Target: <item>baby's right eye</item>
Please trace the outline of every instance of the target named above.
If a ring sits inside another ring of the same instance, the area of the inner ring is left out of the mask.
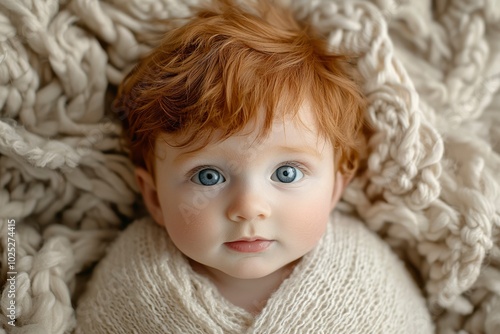
[[[200,184],[204,186],[212,186],[221,183],[225,182],[225,178],[217,170],[209,168],[206,168],[201,170],[194,175],[191,179],[194,183]]]

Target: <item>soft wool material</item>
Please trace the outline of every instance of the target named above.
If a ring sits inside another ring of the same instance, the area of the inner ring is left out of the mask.
[[[366,117],[375,134],[370,141],[366,172],[353,180],[343,197],[342,206],[360,215],[367,228],[380,234],[421,275],[438,333],[500,334],[500,111],[500,0],[378,0],[354,1],[332,0],[287,0],[298,19],[317,28],[334,51],[359,53],[358,66],[369,102]],[[0,333],[31,334],[67,334],[75,325],[74,302],[78,301],[81,282],[78,275],[103,258],[105,248],[119,232],[121,224],[136,219],[138,199],[131,163],[117,140],[120,128],[106,95],[156,42],[165,29],[156,20],[189,17],[200,0],[63,0],[0,0],[0,236],[7,236],[9,219],[16,218],[16,327],[7,324],[8,285],[4,283],[0,300]],[[0,282],[6,282],[7,261],[0,261]],[[3,237],[0,247],[1,258],[8,259],[7,239]]]
[[[136,221],[125,230],[96,269],[87,289],[77,308],[78,334],[125,333],[314,333],[433,333],[433,325],[422,295],[401,261],[380,238],[368,230],[358,220],[334,214],[325,234],[315,249],[305,256],[290,275],[270,298],[261,313],[255,317],[246,311],[231,304],[222,297],[210,280],[194,272],[186,259],[176,248],[164,230],[148,218]]]

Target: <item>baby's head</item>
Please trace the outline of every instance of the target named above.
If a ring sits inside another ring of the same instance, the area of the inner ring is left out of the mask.
[[[364,142],[362,130],[365,101],[352,76],[353,68],[346,57],[329,52],[326,43],[308,27],[299,25],[286,10],[266,4],[263,0],[247,12],[229,1],[218,1],[216,9],[202,11],[188,23],[168,33],[157,48],[136,67],[121,84],[115,106],[125,111],[124,128],[131,157],[136,167],[136,177],[148,209],[156,222],[165,227],[171,239],[181,252],[196,263],[238,278],[256,278],[265,276],[295,261],[313,249],[325,231],[329,216],[358,165]]]

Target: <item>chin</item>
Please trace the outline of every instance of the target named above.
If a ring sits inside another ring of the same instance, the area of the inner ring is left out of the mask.
[[[248,264],[244,264],[246,265],[239,266],[235,268],[228,268],[228,270],[223,270],[226,274],[235,278],[242,279],[259,279],[267,276],[272,274],[280,269],[281,267],[276,268],[269,266],[260,266]]]
[[[231,272],[225,273],[235,278],[242,279],[259,279],[267,276],[271,274],[273,272],[267,272],[263,273],[255,272],[241,271],[237,271],[239,272]]]

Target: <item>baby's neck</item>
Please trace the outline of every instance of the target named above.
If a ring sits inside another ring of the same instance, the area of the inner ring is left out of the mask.
[[[265,277],[254,279],[242,279],[233,277],[226,274],[219,270],[202,265],[190,259],[190,263],[194,271],[209,278],[215,285],[222,296],[231,303],[255,315],[259,313],[263,309],[273,292],[277,290],[281,284],[290,274],[295,266],[301,260],[299,259],[276,271]]]

